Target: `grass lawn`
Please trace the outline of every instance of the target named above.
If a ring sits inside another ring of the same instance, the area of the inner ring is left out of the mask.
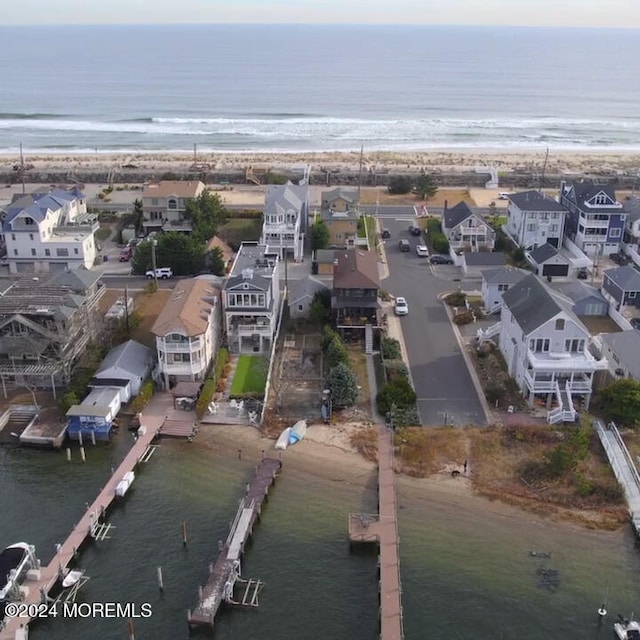
[[[264,356],[239,355],[236,371],[232,382],[230,394],[231,397],[240,396],[243,394],[253,394],[260,395],[264,393],[267,373],[267,366]]]
[[[218,236],[235,249],[240,246],[242,241],[258,241],[262,230],[262,218],[231,218],[222,226],[218,230]]]

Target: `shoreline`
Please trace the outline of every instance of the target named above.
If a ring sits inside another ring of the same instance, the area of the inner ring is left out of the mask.
[[[220,172],[232,170],[245,170],[250,167],[262,171],[270,169],[287,169],[302,172],[307,165],[313,170],[321,171],[325,168],[359,171],[361,157],[360,151],[294,152],[215,152],[161,151],[77,153],[67,152],[31,153],[25,149],[23,156],[27,176],[29,171],[116,171],[120,174],[138,171],[203,171]],[[579,149],[573,150],[550,150],[547,158],[545,149],[536,148],[507,150],[474,148],[444,148],[420,151],[362,151],[362,164],[364,172],[382,172],[386,169],[458,173],[473,172],[478,168],[495,168],[498,172],[594,173],[611,173],[636,177],[640,163],[640,150],[634,151]],[[1,152],[0,157],[0,172],[18,171],[21,163],[20,153]]]

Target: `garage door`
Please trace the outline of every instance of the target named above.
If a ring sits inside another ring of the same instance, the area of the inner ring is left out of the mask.
[[[18,263],[16,264],[17,272],[20,273],[33,273],[34,271],[35,266],[34,262],[24,262],[22,263]]]
[[[49,268],[50,272],[54,273],[58,273],[65,272],[68,268],[68,263],[66,262],[52,262],[49,264]]]
[[[542,276],[567,276],[569,267],[569,265],[543,265]]]

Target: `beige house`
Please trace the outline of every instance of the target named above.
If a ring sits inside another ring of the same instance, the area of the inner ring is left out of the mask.
[[[357,228],[360,215],[358,204],[357,190],[337,188],[322,193],[320,218],[329,228],[329,247],[338,248],[351,248],[357,245]]]
[[[152,332],[156,337],[156,345],[159,368],[167,388],[180,381],[188,381],[203,380],[218,347],[221,326],[220,313],[219,291],[205,279],[190,279],[179,281],[152,328]]]
[[[159,182],[151,182],[145,185],[142,194],[143,226],[145,234],[155,230],[191,232],[191,222],[185,218],[187,202],[200,196],[206,187],[201,181],[161,181]]]

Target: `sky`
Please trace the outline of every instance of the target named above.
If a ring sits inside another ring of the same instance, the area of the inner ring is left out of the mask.
[[[640,28],[640,0],[163,0],[20,0],[12,2],[4,0],[0,17],[0,25],[89,24],[254,23],[411,24],[455,25],[571,26],[582,27],[625,27]]]

